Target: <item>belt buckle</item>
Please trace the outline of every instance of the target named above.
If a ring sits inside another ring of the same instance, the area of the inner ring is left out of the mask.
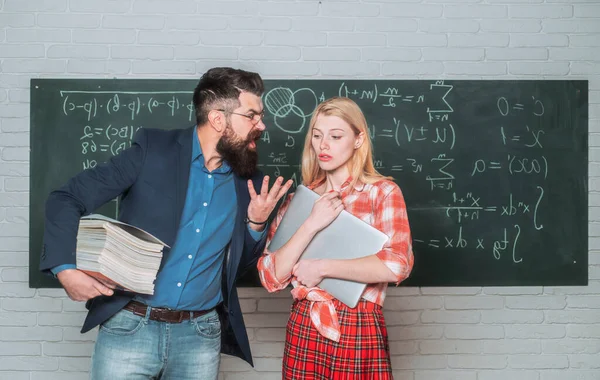
[[[168,311],[164,309],[160,308],[153,308],[152,312],[154,312],[155,319],[154,317],[154,319],[160,322],[169,322],[169,321],[166,314]]]
[[[174,310],[166,308],[165,308],[160,311],[161,318],[163,322],[172,323],[180,323],[183,321],[184,311]]]
[[[151,313],[151,319],[153,314],[155,320],[162,322],[173,323],[181,323],[184,319],[185,311],[181,311],[164,308],[152,308]]]

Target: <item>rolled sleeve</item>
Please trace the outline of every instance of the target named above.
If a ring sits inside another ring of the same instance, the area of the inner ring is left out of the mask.
[[[383,248],[376,255],[392,272],[396,277],[396,286],[408,277],[413,267],[414,259],[412,248],[412,241],[406,207],[400,188],[396,185],[392,189],[383,199],[376,209],[375,218],[375,227],[385,233],[389,238]]]
[[[258,264],[258,270],[260,279],[263,286],[270,293],[279,291],[286,288],[291,281],[291,275],[283,281],[279,281],[275,273],[275,264],[276,256],[265,250],[265,254],[259,259]]]

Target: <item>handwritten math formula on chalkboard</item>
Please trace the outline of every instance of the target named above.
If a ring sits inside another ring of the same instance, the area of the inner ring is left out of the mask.
[[[266,129],[259,145],[259,167],[266,174],[291,178],[299,185],[301,152],[314,108],[322,101],[333,96],[346,96],[356,101],[365,114],[374,148],[374,165],[382,174],[392,176],[402,189],[407,204],[415,254],[415,269],[406,284],[424,286],[503,285],[554,285],[587,284],[587,81],[577,81],[317,80],[267,80],[263,99]],[[90,169],[131,146],[136,131],[142,128],[183,128],[196,124],[192,96],[196,80],[32,80],[31,227],[31,256],[37,260],[43,227],[43,203],[49,193],[79,171]],[[117,200],[100,210],[110,216],[118,216]],[[255,277],[249,277],[242,284],[260,286]]]

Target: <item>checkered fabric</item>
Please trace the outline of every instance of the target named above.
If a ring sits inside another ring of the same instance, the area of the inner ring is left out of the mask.
[[[336,310],[340,324],[341,340],[336,342],[326,338],[320,334],[311,322],[310,313],[310,302],[306,300],[295,302],[288,322],[283,362],[282,378],[292,380],[360,380],[393,379],[390,360],[387,332],[381,306],[363,300],[353,309],[334,299],[332,303]]]

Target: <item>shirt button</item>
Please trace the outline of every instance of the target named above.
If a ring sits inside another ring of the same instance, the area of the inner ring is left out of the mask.
[[[192,255],[190,255],[192,254],[188,255],[188,259],[192,259]]]
[[[180,282],[176,284],[178,285],[176,286],[181,287],[182,284]]]
[[[210,180],[212,177],[212,175],[209,174],[208,177]]]
[[[197,228],[196,231],[196,233],[199,233],[200,231],[201,230]]]
[[[207,202],[204,202],[203,205],[204,206],[206,207],[208,204]]]

